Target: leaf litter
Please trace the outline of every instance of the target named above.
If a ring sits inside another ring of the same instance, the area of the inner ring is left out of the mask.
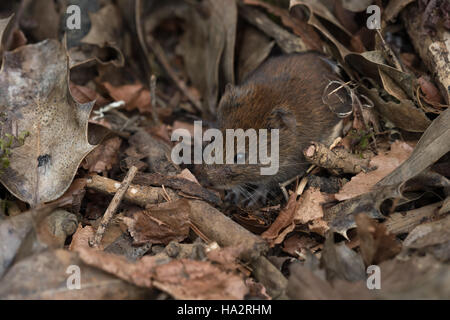
[[[67,13],[52,1],[28,2],[20,9],[8,0],[0,10],[0,124],[1,157],[0,258],[0,297],[4,299],[155,299],[159,297],[182,299],[439,299],[450,298],[449,192],[450,188],[449,81],[448,15],[432,1],[388,1],[384,7],[380,32],[367,29],[365,8],[373,1],[260,1],[254,0],[186,1],[113,2],[72,0],[83,8],[83,29],[71,31],[59,23]],[[197,166],[177,165],[171,161],[171,133],[180,127],[192,133],[194,120],[201,120],[212,128],[219,100],[227,84],[238,83],[271,56],[317,49],[338,63],[347,80],[339,85],[352,95],[353,107],[347,114],[342,139],[335,142],[331,151],[312,141],[314,156],[308,159],[314,166],[302,177],[291,176],[265,203],[255,207],[244,207],[228,201],[223,192],[205,185]],[[82,290],[68,290],[66,269],[73,264],[80,267],[83,274]],[[381,269],[382,289],[367,290],[368,267],[374,265]],[[133,167],[139,170],[115,205],[112,197],[123,188],[124,178]],[[113,203],[116,213],[102,226],[102,217]],[[90,247],[100,228],[106,229],[97,248]],[[122,100],[118,107],[108,107]]]

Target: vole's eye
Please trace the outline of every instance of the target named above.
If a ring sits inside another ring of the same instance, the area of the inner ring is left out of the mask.
[[[235,156],[235,163],[240,164],[244,164],[245,162],[245,153],[237,153]]]

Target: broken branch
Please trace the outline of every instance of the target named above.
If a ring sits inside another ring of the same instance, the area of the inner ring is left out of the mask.
[[[100,243],[105,232],[107,226],[111,220],[118,207],[122,200],[126,192],[138,170],[136,166],[132,166],[129,170],[123,181],[115,194],[108,207],[101,221],[100,225],[97,230],[93,241],[91,245],[94,247],[98,247]]]
[[[304,155],[306,160],[316,165],[327,169],[336,170],[341,173],[349,173],[356,174],[362,171],[367,172],[369,169],[369,159],[362,159],[346,151],[345,149],[341,148],[330,150],[323,144],[316,142],[311,142],[311,145],[304,150]]]

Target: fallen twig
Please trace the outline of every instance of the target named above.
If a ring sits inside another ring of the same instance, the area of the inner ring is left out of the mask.
[[[135,183],[138,184],[145,185],[162,186],[171,188],[175,190],[179,190],[188,195],[198,197],[204,200],[214,204],[219,204],[220,200],[218,196],[209,190],[204,188],[199,184],[180,177],[166,176],[162,174],[156,173],[140,173],[136,176]]]
[[[336,170],[341,173],[351,173],[356,174],[362,171],[367,172],[369,169],[369,159],[362,159],[346,151],[345,149],[341,148],[331,150],[321,143],[313,142],[304,151],[305,158],[310,162],[324,168],[329,169]]]
[[[98,247],[100,243],[105,232],[107,226],[111,220],[126,192],[138,170],[136,166],[132,166],[129,170],[123,181],[115,194],[108,207],[101,221],[100,225],[97,230],[94,238],[92,243],[89,244],[94,247]]]
[[[156,108],[156,100],[157,102],[156,95],[156,76],[154,75],[152,75],[150,79],[150,90],[151,108],[153,120],[157,126],[158,124],[159,126],[160,122]]]
[[[124,196],[125,201],[128,201],[144,207],[147,205],[158,203],[163,201],[166,194],[165,194],[163,189],[159,187],[155,187],[136,185],[130,185]],[[102,193],[107,194],[115,194],[120,186],[120,182],[115,180],[100,176],[94,175],[87,179],[87,187]],[[171,189],[166,188],[166,191],[170,198],[174,200],[178,199],[179,197],[176,192]]]

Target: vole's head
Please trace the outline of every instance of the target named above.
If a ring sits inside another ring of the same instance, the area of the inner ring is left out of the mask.
[[[218,121],[219,127],[217,133],[221,133],[221,138],[215,137],[215,144],[224,151],[220,154],[211,144],[205,147],[204,153],[210,154],[209,163],[203,164],[203,176],[212,186],[222,189],[231,189],[241,186],[268,184],[285,171],[284,164],[289,153],[290,141],[295,141],[295,134],[296,120],[295,116],[283,102],[282,97],[277,96],[272,88],[258,84],[251,84],[238,87],[228,86],[219,104],[218,111]]]

